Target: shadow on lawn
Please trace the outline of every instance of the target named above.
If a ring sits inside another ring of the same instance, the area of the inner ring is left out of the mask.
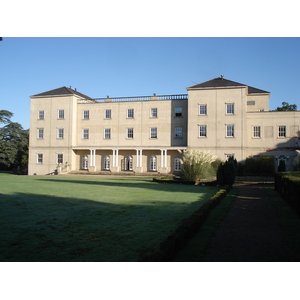
[[[161,183],[153,182],[152,179],[132,179],[132,181],[128,178],[114,178],[110,180],[105,179],[101,178],[99,180],[87,180],[80,178],[78,180],[74,179],[69,179],[63,178],[59,179],[51,178],[44,178],[42,179],[37,179],[43,181],[47,181],[57,183],[73,183],[77,185],[79,184],[88,185],[95,185],[117,187],[140,188],[150,189],[152,190],[173,192],[185,190],[189,192],[196,193],[202,192],[201,190],[202,186],[198,185],[169,184],[165,183]]]
[[[117,204],[94,201],[83,199],[24,193],[17,193],[12,195],[1,195],[0,206],[0,261],[105,261],[138,261],[140,255],[145,251],[158,247],[160,241],[164,238],[186,217],[199,207],[200,201],[192,203],[187,203],[156,201],[147,200],[140,204]],[[104,184],[117,186],[121,183],[107,182],[66,180],[76,184]],[[56,183],[64,181],[50,179]],[[128,182],[123,184],[128,186]]]

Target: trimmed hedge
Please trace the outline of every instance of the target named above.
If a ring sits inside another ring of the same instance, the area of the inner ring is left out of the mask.
[[[275,189],[287,203],[289,203],[299,216],[300,216],[300,172],[283,172],[279,173],[275,173]]]
[[[182,221],[178,228],[165,239],[161,243],[158,251],[154,251],[146,253],[144,253],[139,261],[148,262],[163,262],[170,261],[174,258],[178,251],[185,247],[187,243],[200,229],[205,220],[212,209],[218,205],[222,198],[224,198],[227,193],[230,189],[232,185],[228,185],[221,189],[212,197],[196,211],[190,216]]]

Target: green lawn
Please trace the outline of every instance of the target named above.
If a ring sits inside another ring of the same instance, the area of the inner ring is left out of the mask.
[[[96,177],[92,176],[78,177],[43,176],[22,176],[0,173],[0,261],[138,261],[141,254],[157,248],[161,240],[177,227],[181,220],[191,214],[213,195],[219,188],[187,185],[164,184],[153,182],[151,178],[127,177]]]

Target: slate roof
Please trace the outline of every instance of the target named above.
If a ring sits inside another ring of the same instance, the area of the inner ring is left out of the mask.
[[[195,85],[187,88],[187,90],[192,89],[211,88],[234,87],[239,87],[239,86],[243,87],[247,87],[247,85],[236,82],[226,79],[222,77],[218,77],[208,81],[198,84]],[[259,89],[248,86],[248,92],[249,94],[256,93],[269,93],[269,92]]]
[[[72,89],[65,86],[64,86],[62,87],[48,91],[31,96],[34,97],[41,97],[56,96],[60,96],[75,95],[85,99],[94,100],[88,96],[78,92],[77,91]]]

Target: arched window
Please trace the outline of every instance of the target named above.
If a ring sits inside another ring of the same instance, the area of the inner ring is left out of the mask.
[[[110,170],[110,157],[111,156],[108,155],[104,156],[104,170]]]
[[[176,156],[174,160],[174,171],[180,171],[181,169],[181,157],[177,156]]]
[[[156,171],[157,169],[157,160],[156,155],[155,157],[154,155],[150,157],[150,171]]]

